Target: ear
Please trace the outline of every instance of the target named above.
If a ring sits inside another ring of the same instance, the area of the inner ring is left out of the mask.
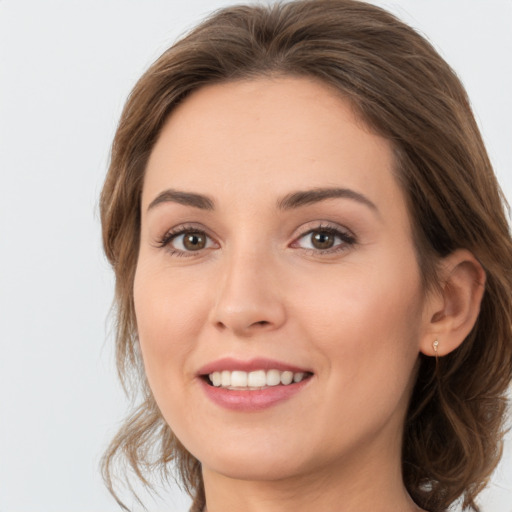
[[[425,311],[424,332],[420,341],[420,349],[423,354],[431,356],[437,355],[442,356],[447,354],[459,347],[470,332],[476,322],[485,288],[486,275],[484,269],[471,252],[460,248],[444,258],[441,263],[439,288],[432,290],[426,304]]]

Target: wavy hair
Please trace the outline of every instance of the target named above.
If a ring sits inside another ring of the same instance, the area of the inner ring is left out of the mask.
[[[506,201],[498,185],[464,89],[454,72],[422,35],[379,7],[355,0],[299,0],[267,6],[235,6],[218,11],[166,51],[144,74],[128,97],[113,143],[110,165],[100,200],[104,250],[115,272],[116,351],[118,372],[128,391],[140,401],[104,454],[102,469],[107,485],[115,497],[113,475],[121,460],[148,486],[148,475],[157,474],[168,480],[174,467],[194,501],[192,511],[201,511],[205,501],[200,462],[187,452],[162,418],[142,371],[132,291],[139,243],[141,193],[146,163],[166,118],[190,93],[207,84],[279,75],[315,78],[339,91],[353,106],[365,125],[391,142],[396,158],[396,175],[407,198],[418,258],[425,287],[436,285],[436,261],[460,247],[472,252],[484,268],[488,279],[479,317],[469,336],[457,350],[439,359],[420,356],[418,375],[405,422],[402,455],[403,477],[407,490],[419,506],[431,512],[445,511],[458,498],[470,510],[479,511],[474,499],[487,482],[501,455],[506,408],[506,392],[512,378],[512,244],[507,217]]]

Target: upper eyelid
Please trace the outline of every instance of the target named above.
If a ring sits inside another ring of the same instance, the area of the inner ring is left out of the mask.
[[[295,240],[312,232],[321,230],[330,231],[334,233],[338,233],[342,235],[347,235],[355,239],[356,237],[353,231],[346,227],[337,223],[329,221],[317,221],[316,225],[315,222],[307,223],[300,227],[298,232],[294,235],[294,240]]]
[[[203,225],[199,223],[182,223],[167,229],[161,237],[161,239],[169,235],[172,236],[174,235],[177,236],[184,233],[191,232],[200,232],[205,234],[211,238],[216,238],[212,234],[210,230]]]
[[[168,246],[172,240],[189,232],[195,232],[202,233],[211,240],[215,243],[218,244],[216,237],[211,234],[209,230],[204,227],[204,226],[193,223],[183,223],[173,227],[165,231],[163,235],[157,237],[155,245],[160,248],[163,248]]]

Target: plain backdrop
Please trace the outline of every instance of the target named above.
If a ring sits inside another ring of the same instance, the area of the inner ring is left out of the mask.
[[[97,202],[109,157],[109,146],[126,96],[142,72],[163,50],[210,11],[233,2],[218,0],[0,0],[0,501],[0,512],[112,512],[119,509],[101,483],[98,468],[99,458],[110,436],[115,432],[128,405],[116,380],[107,316],[113,292],[113,278],[101,250]],[[466,86],[497,173],[507,196],[512,199],[512,0],[391,0],[374,2],[389,8],[426,35],[460,75]],[[512,512],[512,440],[509,436],[504,459],[481,501],[483,512]],[[149,511],[185,512],[188,501],[175,488],[160,501],[147,501]]]

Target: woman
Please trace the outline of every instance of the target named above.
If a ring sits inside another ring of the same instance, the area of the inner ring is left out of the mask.
[[[421,36],[380,8],[351,0],[307,0],[266,7],[238,7],[220,11],[163,54],[138,82],[125,108],[114,140],[111,164],[101,198],[104,247],[116,273],[118,367],[122,376],[138,374],[144,400],[112,442],[103,462],[108,487],[116,458],[123,455],[140,478],[159,470],[165,478],[174,462],[194,501],[192,510],[444,511],[460,497],[468,508],[478,510],[474,500],[499,460],[506,402],[505,393],[512,377],[511,298],[512,245],[501,194],[461,84],[447,64]]]

